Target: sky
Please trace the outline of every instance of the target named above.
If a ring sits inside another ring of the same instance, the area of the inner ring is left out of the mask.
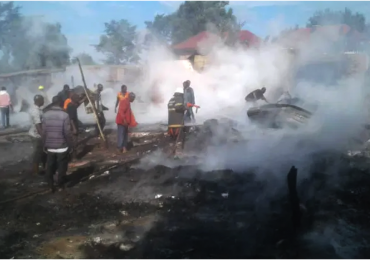
[[[182,1],[26,1],[17,1],[15,4],[21,7],[21,13],[26,16],[38,16],[39,18],[49,22],[59,22],[62,26],[62,31],[67,37],[69,45],[73,48],[72,56],[84,52],[92,55],[94,59],[100,60],[104,57],[95,51],[95,49],[90,45],[99,43],[99,37],[104,33],[104,23],[113,20],[126,19],[140,30],[145,28],[145,21],[152,21],[157,14],[169,14],[177,10]],[[346,6],[353,11],[363,13],[370,23],[370,2],[336,1],[287,1],[283,2],[273,1],[230,1],[230,5],[239,21],[246,21],[244,29],[248,30],[261,37],[277,33],[283,29],[293,27],[297,25],[304,27],[308,19],[315,11],[329,8],[333,10],[343,10]]]

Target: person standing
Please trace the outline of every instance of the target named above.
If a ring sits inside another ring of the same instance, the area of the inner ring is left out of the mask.
[[[75,148],[73,154],[73,159],[77,159],[77,152],[78,136],[79,122],[78,118],[78,114],[77,110],[80,102],[79,97],[76,93],[72,93],[70,98],[71,102],[68,103],[66,109],[65,107],[65,111],[68,113],[71,123],[71,127],[73,135],[73,141],[76,147]]]
[[[68,169],[69,157],[70,153],[73,152],[74,147],[70,119],[67,113],[63,109],[63,99],[59,96],[55,96],[52,100],[53,105],[43,116],[42,135],[44,146],[47,152],[47,157],[46,172],[49,184],[53,193],[55,190],[54,176],[57,172],[57,186],[64,188],[66,174]]]
[[[45,171],[46,161],[46,153],[44,152],[42,138],[41,139],[42,131],[42,116],[43,112],[41,108],[44,104],[44,97],[41,95],[34,95],[34,104],[31,108],[29,112],[31,119],[31,127],[29,131],[29,134],[31,137],[34,149],[33,158],[33,173],[37,176],[40,172],[40,168]]]
[[[188,103],[192,105],[196,104],[195,103],[195,97],[194,93],[193,88],[190,87],[191,82],[189,81],[191,80],[185,80],[187,81],[183,82],[184,96],[184,104],[186,109],[185,114],[185,123],[191,122],[195,122],[195,119],[192,107],[190,106],[189,108],[187,105]]]
[[[127,87],[126,85],[122,85],[121,87],[121,91],[118,93],[115,107],[115,113],[117,113],[117,108],[119,104],[120,100],[127,98],[128,98],[128,94],[129,94],[127,91]]]
[[[58,93],[58,96],[60,96],[62,100],[63,105],[65,101],[69,98],[70,94],[70,89],[69,85],[65,84],[63,87],[63,90]]]
[[[103,131],[106,121],[104,113],[104,109],[105,110],[107,109],[103,106],[101,97],[101,93],[103,90],[103,86],[102,84],[98,84],[97,86],[96,95],[96,100],[95,102],[97,115],[102,132]],[[99,135],[100,132],[99,131],[98,125],[96,123],[95,130],[98,135]]]
[[[10,109],[12,109],[12,106],[10,96],[5,87],[2,87],[0,93],[0,105],[1,117],[3,128],[8,128],[10,125],[9,121]]]
[[[120,101],[119,104],[118,112],[116,117],[117,131],[117,146],[118,152],[123,153],[127,152],[128,135],[128,131],[129,127],[135,127],[138,125],[132,112],[130,103],[131,104],[135,99],[135,94],[131,92],[130,94],[129,92],[129,97]]]

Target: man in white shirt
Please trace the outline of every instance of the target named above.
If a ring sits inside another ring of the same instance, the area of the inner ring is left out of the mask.
[[[45,169],[46,161],[46,152],[45,154],[41,136],[42,132],[42,116],[43,112],[41,108],[44,104],[44,100],[43,96],[39,95],[35,95],[34,100],[34,105],[30,108],[29,112],[31,119],[31,127],[29,131],[29,135],[31,136],[33,144],[34,151],[33,156],[33,173],[36,175],[40,173],[40,168]]]

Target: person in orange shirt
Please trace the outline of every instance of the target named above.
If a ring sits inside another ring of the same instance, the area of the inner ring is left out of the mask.
[[[117,113],[117,108],[120,101],[121,100],[126,99],[124,98],[128,98],[129,94],[127,91],[127,87],[126,85],[122,85],[121,87],[121,91],[118,93],[117,98],[116,104],[115,107],[115,113]]]
[[[117,148],[120,153],[124,153],[127,152],[128,135],[128,131],[129,127],[135,127],[139,124],[136,121],[131,109],[131,105],[130,104],[134,101],[136,97],[134,93],[129,93],[129,97],[121,100],[120,99],[118,112],[116,117],[117,131]]]
[[[72,102],[71,95],[71,94],[70,92],[69,98],[66,99],[64,103],[63,108],[65,110],[67,110],[68,105]]]

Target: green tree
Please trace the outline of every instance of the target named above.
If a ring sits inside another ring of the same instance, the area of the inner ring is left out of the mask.
[[[69,55],[71,51],[66,37],[61,31],[61,25],[58,23],[54,24],[48,23],[32,18],[22,18],[22,26],[19,27],[17,31],[18,37],[14,38],[13,41],[14,50],[12,54],[13,59],[12,62],[12,67],[17,70],[27,70],[43,68],[62,68],[70,64],[70,57]]]
[[[70,49],[68,45],[66,37],[62,34],[60,24],[52,24],[44,22],[36,17],[23,17],[20,12],[20,8],[14,5],[14,2],[0,2],[0,49],[1,53],[0,64],[0,68],[2,72],[43,68],[63,67],[69,64],[69,55]]]
[[[174,44],[184,41],[190,37],[208,29],[210,24],[214,26],[214,32],[220,33],[235,29],[237,25],[236,19],[231,8],[226,9],[229,3],[228,1],[186,1],[180,5],[177,11],[172,14],[166,15],[157,15],[152,22],[146,22],[147,28],[152,31],[154,35],[159,35],[164,39]]]
[[[11,57],[14,50],[14,46],[12,44],[13,40],[17,35],[16,31],[20,23],[21,15],[20,17],[19,7],[14,6],[14,2],[0,2],[0,50],[1,54],[0,63],[0,68],[2,72],[8,72],[12,70],[10,63]]]
[[[77,61],[77,57],[80,61],[82,66],[83,65],[95,65],[96,63],[90,55],[86,53],[81,53],[72,58],[71,62],[72,64],[76,64],[78,63]]]
[[[105,34],[101,36],[99,44],[95,46],[97,51],[102,53],[106,55],[105,63],[108,64],[117,64],[115,65],[132,63],[138,61],[137,49],[135,41],[136,39],[136,26],[132,26],[127,20],[123,19],[118,21],[113,20],[109,23],[105,23]]]
[[[308,19],[307,27],[313,27],[319,25],[332,25],[345,24],[356,30],[360,32],[364,32],[366,25],[366,19],[363,14],[358,13],[354,13],[349,9],[345,7],[344,11],[333,11],[329,9],[325,9],[324,11],[319,11],[315,12],[313,16]]]

